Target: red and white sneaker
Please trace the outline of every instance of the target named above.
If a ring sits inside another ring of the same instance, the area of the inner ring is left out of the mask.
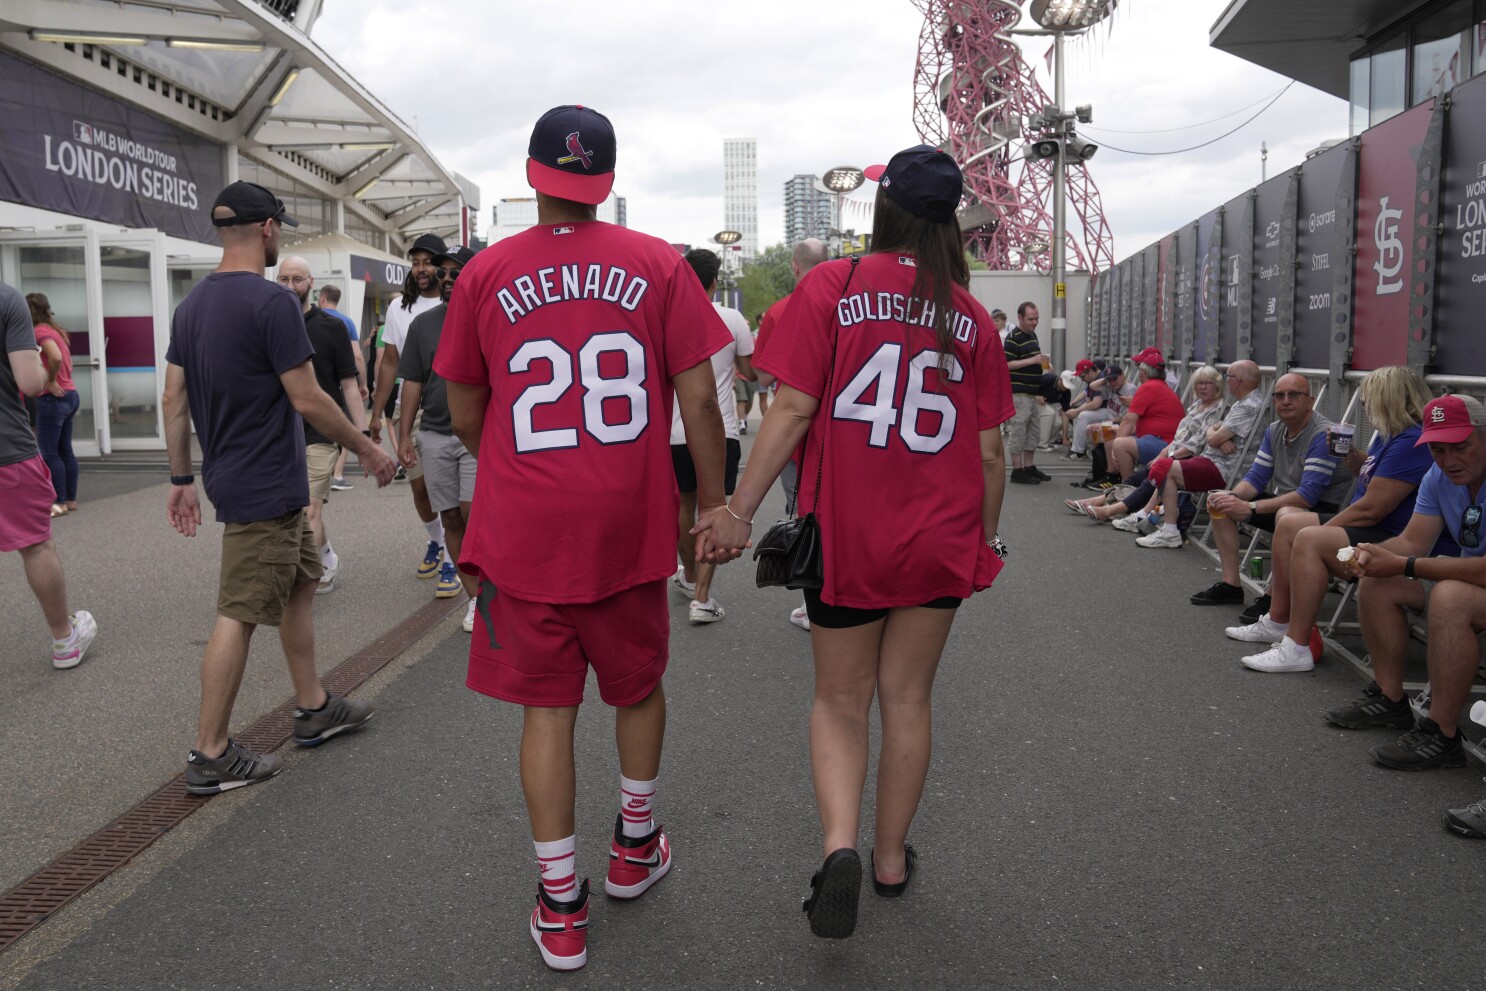
[[[537,901],[530,918],[530,932],[546,964],[554,970],[567,971],[580,969],[586,965],[586,934],[589,918],[589,882],[585,878],[580,887],[579,899],[574,903],[561,903],[551,900],[539,885]]]
[[[605,888],[609,896],[618,899],[637,899],[670,870],[672,863],[670,843],[663,827],[658,827],[648,836],[637,838],[625,837],[622,831],[622,815],[616,821]]]

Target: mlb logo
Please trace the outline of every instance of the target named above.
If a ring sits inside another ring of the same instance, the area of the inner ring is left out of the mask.
[[[74,139],[81,144],[95,144],[94,129],[92,126],[75,120],[73,123],[73,129]]]
[[[575,227],[571,226],[563,226],[554,228],[552,233],[555,235],[561,235],[570,234],[575,231]]]
[[[1486,161],[1478,164],[1477,169],[1477,178],[1486,178]]]

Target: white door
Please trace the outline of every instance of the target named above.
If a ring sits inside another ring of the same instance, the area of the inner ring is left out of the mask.
[[[58,229],[41,232],[0,231],[0,280],[25,293],[44,293],[60,327],[68,334],[73,355],[73,380],[80,397],[80,408],[73,421],[73,447],[77,456],[94,457],[110,451],[109,418],[97,415],[98,410],[107,408],[106,350],[99,273],[99,246],[96,231]]]

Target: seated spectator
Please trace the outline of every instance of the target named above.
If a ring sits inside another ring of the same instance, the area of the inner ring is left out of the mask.
[[[1224,412],[1222,375],[1212,366],[1203,366],[1192,375],[1196,398],[1177,428],[1174,439],[1152,463],[1159,463],[1164,459],[1172,461],[1190,459],[1206,449],[1208,433],[1221,421]],[[1088,517],[1100,522],[1112,520],[1118,529],[1135,530],[1138,516],[1156,503],[1162,479],[1152,480],[1147,466],[1136,469],[1127,482],[1135,486],[1134,491],[1120,500],[1107,503],[1099,496],[1076,503],[1071,500],[1064,501],[1072,508],[1076,505]]]
[[[1391,769],[1414,770],[1463,766],[1466,761],[1457,724],[1481,659],[1478,637],[1486,628],[1486,544],[1481,533],[1486,496],[1486,407],[1470,396],[1450,395],[1432,400],[1423,411],[1420,443],[1428,445],[1434,463],[1420,484],[1413,513],[1401,534],[1384,542],[1359,544],[1347,571],[1359,579],[1359,615],[1375,678],[1357,699],[1326,712],[1328,722],[1346,728],[1386,727],[1409,730],[1397,740],[1371,748],[1375,762]],[[1428,713],[1416,723],[1403,687],[1404,660],[1409,642],[1409,611],[1425,611],[1428,627],[1427,665],[1431,696]],[[1428,556],[1442,533],[1449,533],[1460,549],[1460,557]]]
[[[1276,513],[1287,505],[1329,514],[1337,512],[1352,479],[1337,470],[1337,459],[1328,452],[1326,433],[1331,421],[1313,410],[1313,398],[1307,378],[1291,372],[1278,378],[1272,396],[1277,419],[1267,428],[1249,472],[1231,491],[1211,491],[1208,497],[1213,537],[1220,553],[1223,579],[1189,599],[1195,605],[1241,604],[1245,598],[1239,578],[1239,536],[1237,523],[1245,522],[1272,533],[1276,525]],[[1268,594],[1255,604],[1254,619],[1270,608]]]
[[[1120,423],[1116,438],[1106,445],[1106,459],[1113,473],[1118,475],[1121,481],[1127,480],[1136,466],[1146,464],[1159,455],[1170,444],[1185,413],[1179,398],[1167,383],[1165,358],[1157,348],[1145,348],[1133,358],[1141,381]]]
[[[1120,423],[1126,415],[1137,389],[1135,383],[1129,381],[1124,371],[1120,366],[1112,364],[1105,368],[1101,378],[1091,384],[1100,391],[1103,407],[1109,414],[1104,421],[1093,423],[1087,429],[1085,443],[1092,445],[1091,467],[1090,473],[1082,482],[1083,487],[1096,491],[1106,490],[1119,482],[1119,478],[1110,472],[1107,446],[1095,433],[1103,428],[1106,422]]]
[[[1104,402],[1102,390],[1099,386],[1101,370],[1092,360],[1084,359],[1077,363],[1074,370],[1078,380],[1084,384],[1082,394],[1077,394],[1064,414],[1065,428],[1069,436],[1069,460],[1085,458],[1089,440],[1089,428],[1092,424],[1110,420],[1111,414]]]
[[[1382,542],[1401,533],[1413,514],[1419,483],[1434,463],[1427,447],[1418,446],[1421,413],[1430,400],[1429,390],[1420,374],[1412,368],[1391,365],[1372,372],[1359,387],[1359,398],[1376,432],[1365,453],[1353,446],[1345,456],[1345,464],[1357,480],[1351,503],[1337,515],[1319,514],[1291,507],[1280,509],[1272,547],[1271,607],[1252,624],[1226,628],[1226,635],[1235,640],[1273,644],[1269,650],[1240,659],[1244,667],[1265,672],[1302,672],[1314,669],[1319,636],[1314,627],[1331,576],[1346,577],[1347,571],[1336,555],[1342,547]]]

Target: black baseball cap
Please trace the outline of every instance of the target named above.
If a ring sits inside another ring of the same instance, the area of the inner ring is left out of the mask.
[[[273,192],[262,186],[247,181],[238,181],[230,184],[218,194],[212,208],[212,222],[215,227],[226,227],[275,220],[292,227],[298,227],[298,221],[288,214],[284,204]],[[218,216],[218,208],[226,208],[230,213]]]
[[[612,190],[616,155],[616,141],[611,123],[603,114],[582,105],[564,105],[549,110],[537,121],[530,140],[527,178],[533,188],[546,195],[587,204],[601,204]]]
[[[953,219],[963,193],[963,179],[960,169],[950,155],[930,145],[922,144],[898,152],[884,165],[872,165],[863,170],[865,177],[879,182],[889,198],[915,216],[938,223],[946,223]]]
[[[425,251],[434,256],[435,260],[446,252],[447,248],[443,239],[434,233],[426,233],[419,236],[413,243],[408,252],[409,256],[419,251]]]
[[[440,263],[446,260],[452,260],[462,267],[470,262],[477,253],[465,245],[455,245],[436,255],[435,262]]]

